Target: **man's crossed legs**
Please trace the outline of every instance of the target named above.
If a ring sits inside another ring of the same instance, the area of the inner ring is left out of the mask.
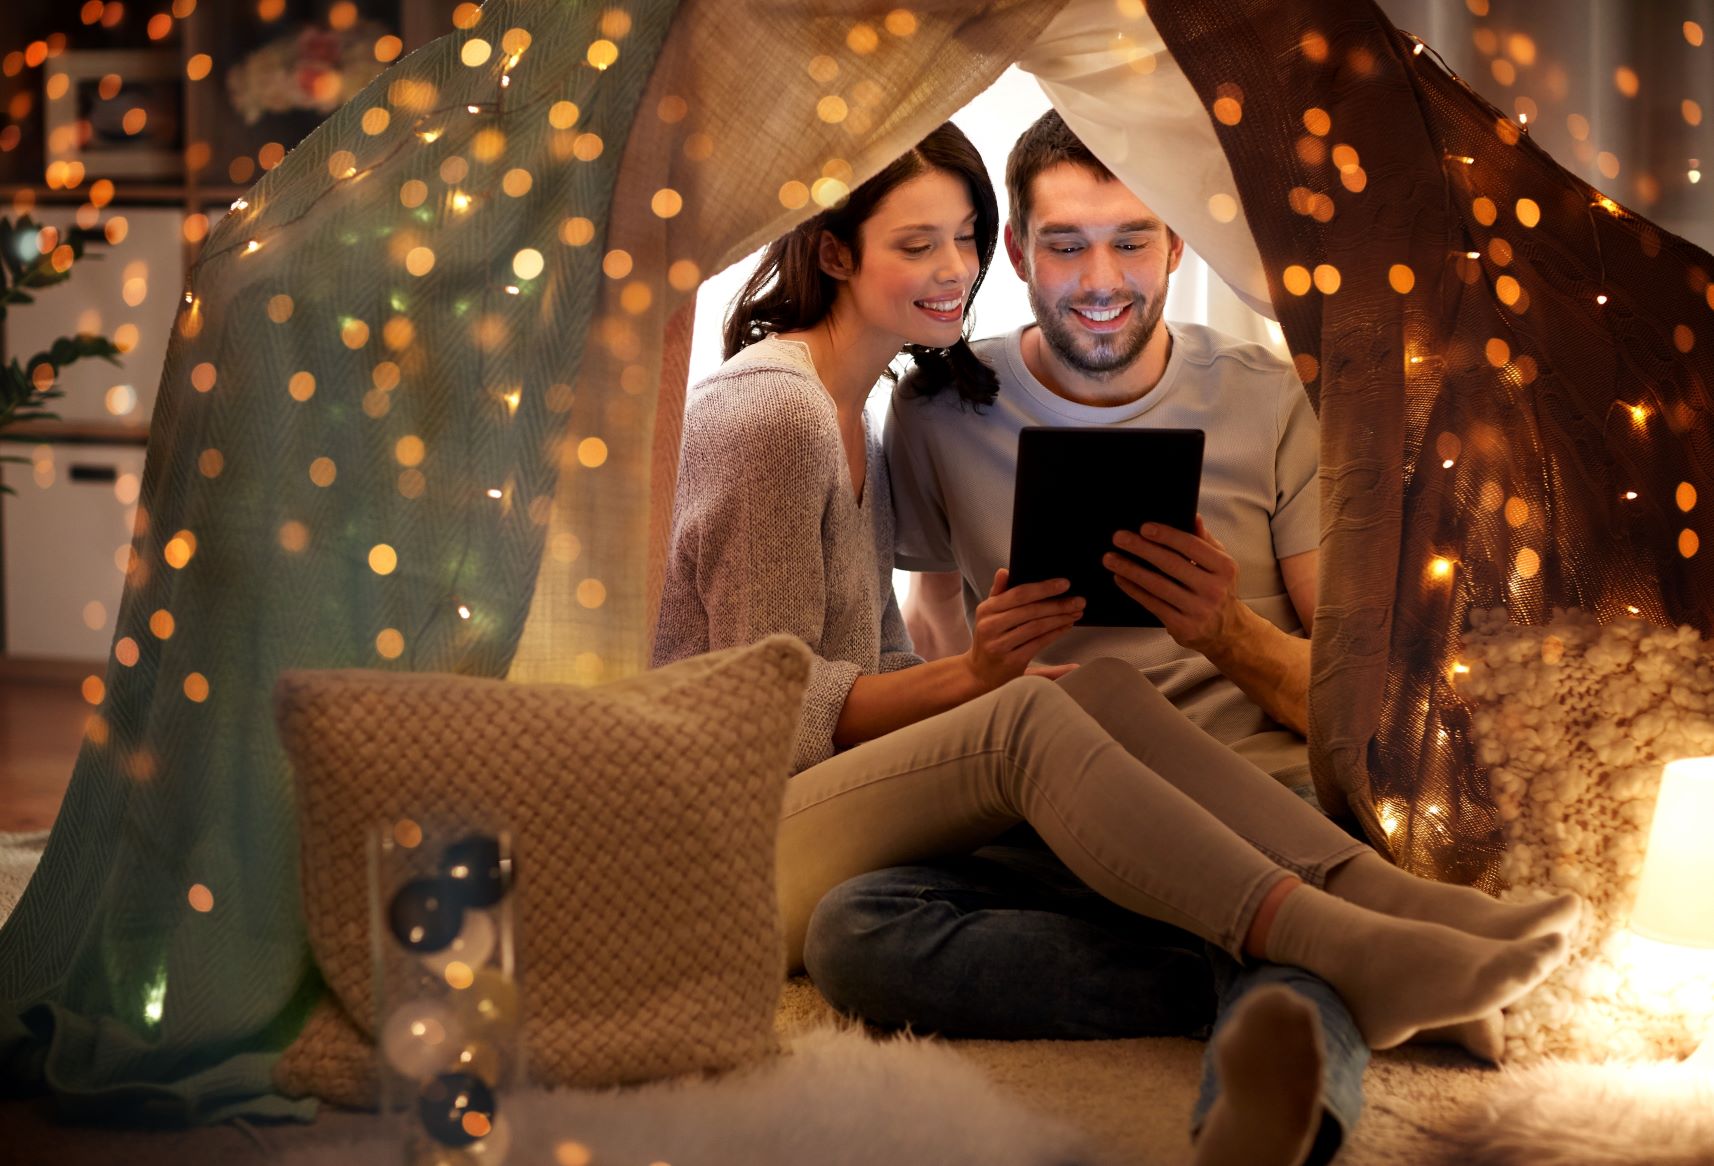
[[[1330,1162],[1359,1117],[1368,1049],[1344,1003],[1326,982],[1297,968],[1261,962],[1241,966],[1226,953],[1178,928],[1128,912],[1085,886],[1024,826],[1004,838],[967,856],[878,871],[846,881],[823,898],[811,918],[803,959],[811,977],[833,1006],[876,1024],[955,1036],[1001,1039],[1110,1039],[1162,1035],[1209,1036],[1222,1032],[1241,999],[1273,984],[1288,989],[1318,1013],[1323,1043],[1322,1118],[1306,1162]],[[1211,1041],[1191,1128],[1199,1131],[1222,1088]]]

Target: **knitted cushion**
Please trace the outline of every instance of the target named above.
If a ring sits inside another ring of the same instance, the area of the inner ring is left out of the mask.
[[[438,814],[511,829],[518,866],[516,911],[525,1054],[540,1083],[584,1087],[636,1081],[748,1062],[774,1051],[772,1019],[784,966],[773,873],[777,821],[810,658],[802,643],[780,635],[749,647],[704,655],[599,688],[371,671],[287,672],[275,693],[281,734],[298,778],[303,908],[312,949],[330,991],[275,1071],[284,1092],[358,1105],[374,1103],[372,976],[365,834],[373,824]]]
[[[1682,960],[1627,931],[1664,763],[1674,758],[1714,754],[1714,655],[1692,627],[1664,628],[1635,619],[1603,624],[1592,613],[1566,609],[1542,626],[1514,625],[1506,608],[1473,612],[1456,686],[1470,709],[1470,733],[1477,759],[1487,770],[1492,802],[1506,844],[1500,870],[1510,887],[1502,897],[1519,902],[1571,889],[1585,896],[1585,914],[1572,961],[1506,1013],[1507,1054],[1513,1062],[1551,1056],[1593,1060],[1682,1056],[1691,1050],[1714,1019],[1714,990],[1705,963]],[[1404,805],[1381,802],[1382,822],[1432,831],[1438,803],[1413,821]]]

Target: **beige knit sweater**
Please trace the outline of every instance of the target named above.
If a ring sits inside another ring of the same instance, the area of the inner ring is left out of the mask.
[[[653,650],[654,665],[784,632],[800,637],[815,654],[796,740],[794,774],[832,755],[834,727],[856,677],[917,664],[891,585],[895,520],[880,442],[865,428],[868,474],[860,505],[852,491],[834,405],[802,343],[770,338],[745,348],[693,389],[686,408],[669,558]]]

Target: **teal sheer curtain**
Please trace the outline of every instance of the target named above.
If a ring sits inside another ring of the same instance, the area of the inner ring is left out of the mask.
[[[608,210],[628,130],[677,5],[667,0],[634,0],[618,21],[597,4],[490,0],[475,27],[440,39],[391,69],[302,143],[218,224],[187,284],[153,419],[138,527],[104,700],[38,872],[0,937],[0,1062],[9,1088],[49,1085],[66,1115],[212,1121],[235,1115],[308,1116],[314,1104],[272,1096],[268,1073],[321,991],[300,924],[292,786],[270,713],[273,678],[286,667],[380,667],[504,676],[519,640],[541,562],[563,435],[589,426],[573,390],[601,280]]]

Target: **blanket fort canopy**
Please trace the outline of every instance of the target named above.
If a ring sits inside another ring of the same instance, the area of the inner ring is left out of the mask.
[[[701,279],[848,192],[1031,51],[1061,4],[940,0],[922,4],[491,0],[475,22],[397,64],[314,133],[219,223],[186,286],[152,426],[137,538],[106,688],[40,871],[0,938],[0,1059],[13,1079],[49,1082],[67,1111],[209,1121],[236,1114],[307,1116],[310,1106],[271,1095],[268,1072],[321,991],[300,920],[291,786],[269,711],[274,678],[283,667],[385,667],[590,683],[642,668],[676,454],[692,294]],[[1570,177],[1362,0],[1184,0],[1146,12],[1140,0],[1080,1],[1064,12],[1120,44],[1159,40],[1199,104],[1193,130],[1215,145],[1199,160],[1132,152],[1112,163],[1149,198],[1206,211],[1173,223],[1254,300],[1271,299],[1323,424],[1323,581],[1315,637],[1312,752],[1323,797],[1348,802],[1376,841],[1415,869],[1493,886],[1498,835],[1456,699],[1456,648],[1468,608],[1506,605],[1519,622],[1541,622],[1556,605],[1711,630],[1714,592],[1697,528],[1712,487],[1706,388],[1714,368],[1714,260]],[[1095,78],[1066,116],[1120,126],[1146,144],[1151,123]],[[1179,191],[1229,170],[1231,189],[1194,205]],[[1145,73],[1140,49],[1112,77]]]
[[[670,476],[688,335],[688,304],[699,279],[845,193],[990,84],[1053,15],[1054,4],[935,2],[892,15],[867,5],[491,0],[474,23],[401,61],[319,128],[221,220],[187,282],[153,423],[137,537],[105,693],[39,872],[0,937],[0,1058],[11,1078],[51,1084],[65,1112],[209,1121],[236,1114],[308,1116],[314,1106],[272,1095],[269,1071],[322,990],[303,936],[290,776],[273,727],[271,690],[282,668],[364,666],[591,682],[640,670],[647,659],[649,561],[666,528],[650,508],[671,502]],[[830,72],[846,98],[823,104]]]

